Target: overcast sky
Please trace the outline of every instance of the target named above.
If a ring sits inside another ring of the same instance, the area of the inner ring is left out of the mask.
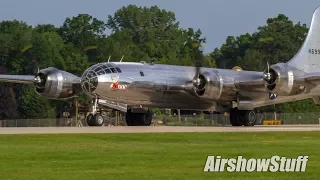
[[[274,17],[281,13],[286,15],[295,22],[305,23],[309,26],[311,20],[312,14],[316,7],[320,5],[320,0],[314,0],[295,1],[291,0],[195,0],[109,0],[31,0],[0,0],[0,20],[11,20],[16,19],[24,21],[31,25],[51,23],[58,27],[63,24],[66,17],[76,16],[80,13],[86,13],[106,22],[108,15],[112,15],[123,6],[130,4],[134,4],[140,6],[147,6],[156,5],[160,8],[172,11],[175,13],[177,19],[180,23],[180,27],[185,28],[189,27],[199,29],[203,32],[203,36],[207,38],[207,42],[205,46],[205,52],[209,52],[218,47],[225,42],[227,36],[236,36],[248,32],[255,32],[258,26],[264,25],[267,18]]]

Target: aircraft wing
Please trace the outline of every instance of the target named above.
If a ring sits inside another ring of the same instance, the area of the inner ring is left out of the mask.
[[[234,81],[235,86],[238,90],[243,91],[253,92],[251,91],[265,92],[266,90],[264,84],[263,77],[262,79],[263,75],[262,72],[257,72],[259,73],[254,72],[256,73],[251,73],[247,75],[243,76],[236,77]]]
[[[308,81],[312,83],[319,83],[320,85],[320,73],[316,72],[317,73],[309,73],[304,77],[305,81]]]
[[[5,75],[1,74],[0,77],[0,82],[19,83],[17,84],[33,84],[34,82],[35,77],[31,75]]]
[[[263,92],[266,91],[263,78],[258,74],[259,75],[249,75],[241,77],[235,78],[235,85],[239,90],[251,92],[254,91],[259,91]],[[308,86],[320,85],[320,72],[317,72],[313,73],[308,73],[303,76],[297,78],[296,80],[301,80],[309,84],[305,84]]]

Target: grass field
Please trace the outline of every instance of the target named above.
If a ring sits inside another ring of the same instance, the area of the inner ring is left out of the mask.
[[[320,171],[320,132],[283,132],[251,133],[176,133],[142,134],[79,134],[57,135],[0,135],[0,179],[69,179],[139,179],[288,179],[319,179]],[[289,158],[295,158],[299,155],[309,155],[306,172],[279,172],[275,173],[263,172],[246,173],[242,172],[203,172],[204,165],[208,155],[221,155],[225,158],[241,155],[247,158],[268,158],[274,155],[285,156]]]

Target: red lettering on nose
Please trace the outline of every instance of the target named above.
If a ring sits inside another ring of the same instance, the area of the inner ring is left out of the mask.
[[[118,89],[118,82],[114,82],[116,83],[113,83],[113,87],[114,89]]]

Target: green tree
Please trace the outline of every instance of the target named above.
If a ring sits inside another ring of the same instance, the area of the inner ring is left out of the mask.
[[[11,87],[10,87],[11,85],[0,83],[0,120],[5,119],[9,119],[18,117],[17,106],[17,105],[15,101],[15,97]]]
[[[208,54],[204,55],[204,58],[203,67],[216,68],[216,63],[214,59]]]
[[[220,49],[214,50],[211,55],[217,62],[217,66],[221,68],[227,68],[229,69],[237,65],[241,65],[243,69],[250,70],[265,70],[267,61],[271,64],[274,64],[280,62],[286,62],[292,58],[301,46],[306,36],[308,29],[305,24],[301,25],[300,23],[294,24],[289,18],[282,14],[280,14],[276,17],[267,19],[265,26],[258,27],[258,31],[252,34],[247,33],[236,37],[231,36],[227,38],[226,43],[222,45]]]
[[[147,55],[147,53],[143,52],[133,41],[131,36],[130,35],[127,30],[121,30],[123,31],[118,31],[111,34],[108,38],[102,39],[99,43],[97,50],[97,54],[99,61],[106,61],[111,55],[111,61],[119,61],[124,55],[124,61],[127,60],[136,62],[144,60]]]
[[[89,46],[96,46],[99,39],[105,37],[104,31],[106,30],[106,26],[104,22],[93,17],[93,16],[86,14],[79,14],[78,16],[70,18],[67,18],[60,29],[60,34],[62,38],[65,42],[70,42],[74,44],[74,46],[83,50]]]
[[[51,101],[42,97],[37,94],[34,88],[31,88],[27,86],[22,86],[24,87],[20,89],[20,94],[18,100],[18,108],[21,118],[33,118],[37,119],[38,118],[55,118],[55,109],[53,105],[54,103]]]
[[[59,28],[58,28],[51,24],[39,24],[35,26],[33,30],[38,33],[50,32],[54,32],[58,33],[59,32]]]
[[[155,61],[157,63],[174,64],[189,65],[193,64],[192,43],[205,43],[205,38],[201,38],[201,30],[195,31],[190,28],[186,30],[179,28],[179,22],[176,21],[175,15],[173,12],[160,9],[156,6],[146,7],[138,7],[134,5],[129,5],[118,10],[113,16],[109,15],[108,18],[107,27],[111,29],[113,33],[108,37],[115,42],[109,44],[110,49],[115,49],[120,46],[122,50],[136,58],[133,59],[148,61],[146,62]],[[114,39],[122,39],[122,41],[115,41]],[[123,37],[119,37],[120,33]],[[128,46],[124,46],[127,42]],[[132,48],[131,52],[128,48]],[[110,51],[110,54],[115,52]]]
[[[21,52],[28,44],[29,46],[32,36],[32,27],[21,21],[14,20],[12,21],[4,21],[0,22],[0,52],[1,64],[7,67],[9,71],[9,73],[23,73],[24,66],[23,65],[24,60],[22,56]]]
[[[13,86],[13,84],[7,83],[0,83],[0,120],[5,119],[9,119],[18,117],[17,106],[16,102],[15,101],[15,94],[12,88]],[[7,74],[8,72],[7,68],[0,66],[0,74]]]
[[[219,68],[231,69],[233,67],[239,65],[238,63],[239,59],[245,56],[247,50],[251,48],[252,46],[252,42],[253,40],[251,35],[247,33],[248,34],[241,35],[238,37],[228,36],[226,40],[226,43],[222,45],[220,49],[216,48],[211,54],[212,58],[216,60],[217,66]]]
[[[64,48],[64,43],[60,36],[55,32],[44,32],[42,33],[34,33],[31,42],[32,48],[30,48],[28,53],[32,59],[36,61],[40,68],[45,68],[53,66],[61,69],[65,71],[66,67],[64,60],[60,53]]]
[[[75,47],[74,47],[72,43],[69,43],[63,47],[65,48],[61,50],[61,54],[64,59],[64,60],[65,69],[64,70],[74,74],[78,76],[81,76],[83,72],[87,69],[89,65],[88,61],[88,57]]]

